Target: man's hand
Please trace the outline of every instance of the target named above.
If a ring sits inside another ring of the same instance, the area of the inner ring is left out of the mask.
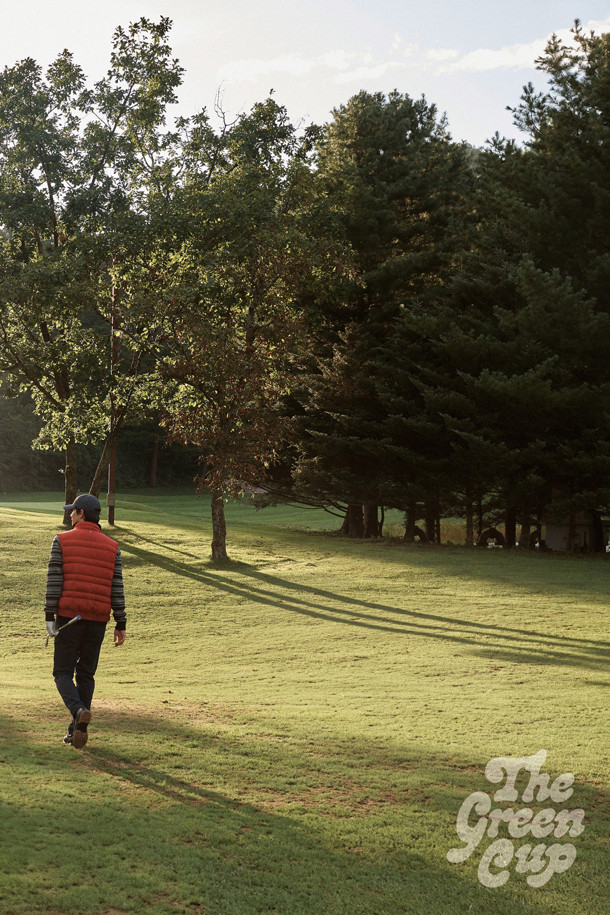
[[[121,645],[125,642],[126,636],[126,631],[124,630],[114,629],[114,644],[116,648]]]
[[[46,621],[46,627],[48,636],[54,638],[57,634],[57,628],[55,620],[51,621]]]

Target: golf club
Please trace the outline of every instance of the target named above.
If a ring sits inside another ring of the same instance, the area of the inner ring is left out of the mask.
[[[61,626],[57,631],[54,637],[56,637],[61,631],[82,618],[78,615],[73,618],[68,622]],[[48,646],[50,636],[51,635],[47,634],[45,643],[45,647]]]

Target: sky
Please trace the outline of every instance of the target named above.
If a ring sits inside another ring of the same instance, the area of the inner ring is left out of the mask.
[[[386,93],[395,89],[416,98],[422,95],[447,117],[452,137],[480,147],[496,133],[523,141],[506,106],[517,105],[524,85],[530,82],[543,91],[547,79],[533,64],[554,32],[565,38],[577,17],[587,31],[610,32],[610,0],[370,0],[181,0],[0,0],[0,68],[30,56],[45,68],[66,47],[93,82],[106,74],[114,29],[143,17],[156,20],[166,15],[174,22],[169,42],[186,72],[174,113],[187,116],[205,108],[212,113],[217,94],[229,118],[265,99],[271,91],[295,124],[326,123],[333,111],[361,90]]]

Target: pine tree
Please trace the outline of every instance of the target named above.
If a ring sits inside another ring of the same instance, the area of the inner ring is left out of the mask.
[[[327,342],[318,352],[317,371],[308,377],[308,394],[303,400],[304,415],[299,421],[300,437],[295,479],[301,492],[315,493],[319,489],[329,499],[349,505],[356,503],[375,505],[406,504],[422,481],[406,474],[393,438],[393,419],[383,401],[384,351],[393,350],[396,331],[402,313],[417,308],[435,308],[443,296],[447,277],[464,242],[464,206],[467,169],[463,150],[450,142],[444,121],[437,119],[435,107],[394,92],[387,97],[362,92],[334,113],[334,119],[325,129],[319,149],[318,180],[321,194],[333,205],[352,252],[355,281],[336,309],[327,315],[324,338]],[[422,477],[425,455],[418,460],[418,476]]]

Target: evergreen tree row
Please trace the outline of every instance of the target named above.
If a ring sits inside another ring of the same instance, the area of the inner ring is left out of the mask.
[[[356,275],[352,296],[341,300],[344,309],[334,326],[327,320],[326,335],[297,400],[294,449],[288,456],[293,497],[347,506],[344,529],[353,536],[374,536],[379,530],[384,505],[405,511],[405,537],[413,540],[422,518],[427,539],[438,540],[441,515],[463,516],[469,543],[487,527],[503,523],[507,545],[515,544],[519,527],[522,546],[530,546],[543,524],[584,510],[596,517],[610,508],[609,389],[608,208],[610,197],[608,36],[584,35],[577,24],[570,47],[553,39],[538,64],[549,76],[549,91],[537,96],[529,85],[513,114],[528,138],[523,148],[496,136],[485,152],[453,145],[433,107],[394,93],[387,98],[361,93],[338,111],[322,135],[318,158],[320,191],[333,201],[354,256]]]

